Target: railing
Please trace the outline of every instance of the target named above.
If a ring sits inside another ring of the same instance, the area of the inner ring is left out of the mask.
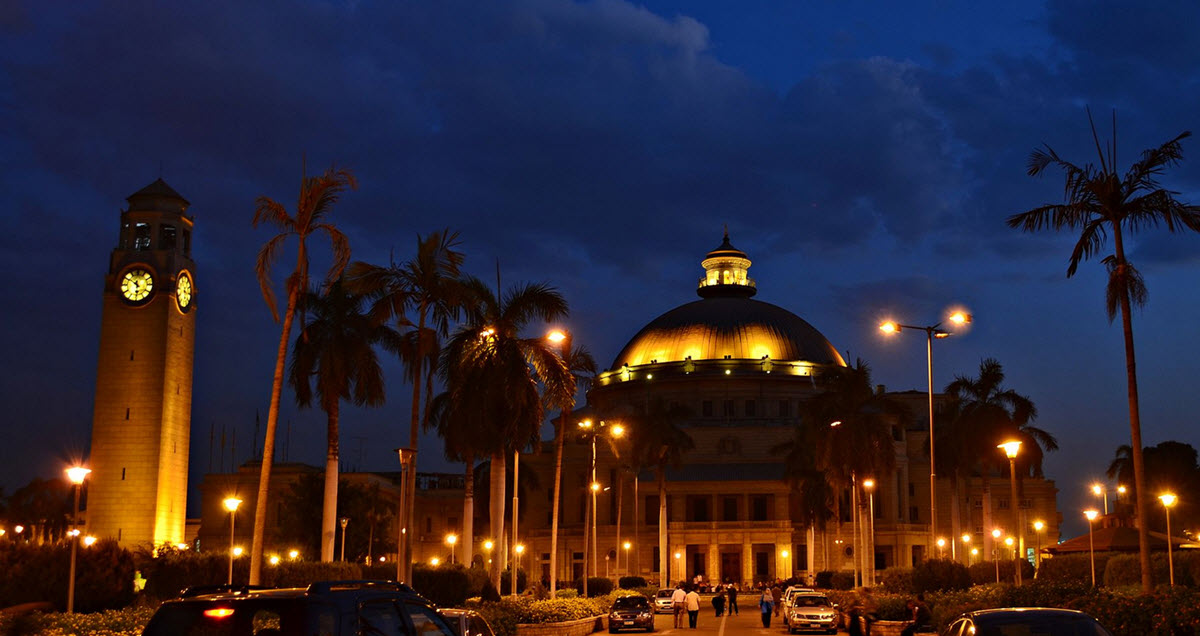
[[[702,522],[669,522],[669,531],[721,531],[746,530],[787,530],[797,526],[791,520],[772,520],[770,521],[724,521]]]

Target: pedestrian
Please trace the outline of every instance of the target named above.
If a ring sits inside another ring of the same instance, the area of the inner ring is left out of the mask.
[[[724,614],[725,606],[725,591],[719,588],[712,600],[715,611],[715,616],[720,617]]]
[[[911,622],[906,626],[902,632],[902,636],[912,636],[919,632],[928,632],[933,631],[932,624],[932,616],[930,611],[924,601],[923,594],[918,594],[916,600],[907,600],[906,607],[909,612]]]
[[[774,612],[777,617],[780,613],[782,608],[781,598],[782,600],[782,591],[779,585],[776,584],[769,589],[773,598],[774,608]]]
[[[765,629],[770,627],[772,615],[775,607],[774,598],[770,590],[764,586],[763,592],[760,598],[759,604],[760,608],[762,624]]]
[[[680,581],[672,595],[672,603],[674,614],[674,628],[683,628],[683,618],[685,610],[686,593],[683,589],[684,582]]]
[[[736,616],[738,613],[738,606],[737,602],[738,594],[738,588],[736,583],[732,583],[727,587],[728,605],[728,612]]]
[[[692,586],[686,594],[685,599],[686,607],[688,615],[689,628],[696,629],[700,607],[699,595],[696,590],[697,586]]]

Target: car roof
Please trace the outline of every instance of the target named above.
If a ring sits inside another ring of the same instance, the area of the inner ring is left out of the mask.
[[[1077,610],[1058,608],[1024,607],[1012,607],[1008,608],[997,608],[978,610],[967,613],[972,619],[993,620],[1003,620],[1007,618],[1025,617],[1036,618],[1071,617],[1091,617],[1083,612]]]

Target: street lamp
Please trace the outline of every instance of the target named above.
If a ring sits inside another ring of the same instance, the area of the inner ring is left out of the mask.
[[[451,548],[451,560],[450,562],[452,566],[455,561],[455,554],[457,539],[457,535],[451,533],[446,536],[445,541]]]
[[[1041,535],[1045,528],[1045,523],[1041,520],[1036,520],[1033,524],[1037,540],[1037,548],[1035,552],[1035,578],[1038,574],[1038,570],[1040,570],[1040,557]]]
[[[969,545],[971,543],[972,537],[970,533],[962,533],[961,540],[964,545],[964,556],[968,566],[970,565],[970,556],[966,553]]]
[[[935,449],[934,414],[933,398],[934,394],[932,355],[932,343],[935,338],[939,339],[949,337],[951,333],[939,329],[941,322],[925,327],[900,324],[890,320],[881,324],[879,328],[885,333],[898,333],[904,329],[914,329],[924,331],[927,336],[928,415],[929,423],[930,475],[930,545],[934,542],[936,537],[937,511]],[[948,317],[949,321],[961,326],[972,322],[972,316],[962,311],[955,311]]]
[[[1010,504],[1012,528],[1017,530],[1019,541],[1019,545],[1023,546],[1023,532],[1019,514],[1019,504],[1015,466],[1015,460],[1019,452],[1022,442],[1017,440],[1010,440],[998,445],[1005,453],[1009,461],[1010,467],[1010,475],[1011,497]],[[1014,552],[1015,581],[1017,585],[1022,585],[1022,569],[1020,563],[1015,561],[1016,556]]]
[[[345,561],[346,530],[350,519],[347,517],[340,517],[339,522],[342,532],[342,540],[339,560],[343,562]]]
[[[1099,514],[1098,510],[1090,509],[1083,512],[1089,524],[1089,552],[1092,587],[1095,587],[1095,581],[1094,542],[1093,531],[1094,525],[1093,523]]]
[[[1103,511],[1106,516],[1109,514],[1106,488],[1103,484],[1096,482],[1091,487],[1093,494],[1103,499]]]
[[[938,550],[938,558],[940,559],[944,557],[944,549],[947,543],[945,537],[939,537],[936,542]]]
[[[525,546],[519,543],[514,546],[514,550],[516,557],[515,561],[516,561],[512,574],[513,580],[517,579],[521,564],[521,557],[525,550]]]
[[[235,539],[235,520],[236,512],[242,500],[232,496],[225,498],[222,502],[225,508],[230,514],[230,549],[228,579],[228,584],[232,586],[233,572],[233,565],[235,553],[234,543]]]
[[[78,524],[81,490],[82,484],[91,470],[81,466],[74,466],[65,470],[69,480],[74,486],[74,510],[72,520],[73,527],[71,548],[67,613],[73,613],[76,567],[76,556],[79,532]]]
[[[1172,551],[1172,539],[1170,527],[1170,517],[1169,512],[1171,507],[1177,503],[1177,498],[1175,494],[1171,493],[1163,493],[1159,498],[1164,507],[1166,518],[1167,549],[1168,553],[1169,575],[1170,586],[1174,586],[1173,562]]]
[[[993,539],[992,544],[993,559],[995,567],[996,584],[1000,582],[1000,578],[998,564],[998,554],[999,550],[997,543],[1003,532],[998,528],[994,528],[991,533]]]
[[[684,580],[685,576],[685,572],[681,569],[681,563],[682,553],[678,551],[674,553],[674,557],[676,561],[676,569],[678,577],[678,580]]]
[[[867,528],[868,544],[865,548],[863,556],[864,562],[864,571],[869,573],[869,580],[872,587],[875,583],[874,542],[875,541],[874,530],[873,495],[875,484],[874,479],[868,478],[863,481],[863,486],[868,495],[869,505],[869,513],[867,523]]]
[[[299,556],[299,551],[294,549],[289,551],[288,555],[289,559],[293,560],[297,560]]]
[[[555,471],[552,513],[551,543],[549,569],[550,597],[556,599],[557,591],[559,512],[561,504],[562,462],[567,420],[574,402],[574,394],[565,404],[560,417],[560,422],[555,431]],[[569,369],[570,365],[567,361],[571,352],[571,337],[570,333],[560,329],[553,329],[546,337],[549,341],[558,345],[560,357]]]
[[[633,544],[629,541],[625,541],[622,545],[623,549],[625,553],[625,564],[626,572],[628,573],[630,566],[629,551]]]

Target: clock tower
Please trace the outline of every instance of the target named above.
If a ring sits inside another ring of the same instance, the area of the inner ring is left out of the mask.
[[[189,203],[160,178],[127,198],[128,209],[122,212],[118,245],[112,252],[104,283],[100,343],[91,444],[88,495],[88,533],[101,538],[116,538],[122,546],[156,546],[184,542],[196,305],[195,268],[191,254],[193,218],[186,213]]]

